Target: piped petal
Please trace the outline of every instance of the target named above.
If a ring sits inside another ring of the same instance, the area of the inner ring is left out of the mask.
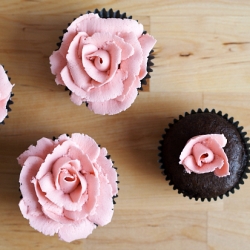
[[[114,196],[118,193],[117,180],[117,173],[115,169],[113,168],[113,164],[111,159],[108,159],[106,158],[107,152],[105,149],[101,149],[100,155],[95,163],[98,164],[98,167],[102,173],[106,176],[112,188],[112,196]]]
[[[214,154],[218,156],[223,159],[224,164],[223,165],[220,169],[219,166],[214,172],[215,175],[219,177],[223,177],[229,175],[230,175],[229,169],[229,165],[227,156],[224,151],[216,140],[210,139],[207,140],[203,142],[204,145],[212,150]]]
[[[119,96],[115,99],[112,99],[108,101],[100,102],[89,102],[88,108],[94,112],[94,113],[99,114],[105,115],[106,114],[113,115],[125,110],[130,107],[135,100],[137,96],[138,92],[136,86],[140,85],[140,81],[138,77],[137,78],[136,76],[134,81],[128,89],[128,92],[124,95]]]
[[[100,194],[97,198],[97,206],[94,214],[90,214],[88,217],[89,220],[98,225],[103,226],[107,224],[111,221],[113,214],[113,206],[114,208],[112,197],[112,189],[107,178],[102,175],[99,176],[100,180]]]
[[[100,193],[100,181],[95,176],[90,174],[86,174],[85,177],[86,180],[88,184],[87,192],[88,196],[88,199],[84,205],[83,205],[81,213],[83,215],[88,215],[94,213],[94,208],[95,208],[97,204],[96,202],[98,197]]]
[[[55,144],[52,139],[42,138],[39,140],[38,139],[36,146],[31,145],[28,149],[17,158],[19,164],[22,165],[23,165],[26,160],[29,156],[35,156],[39,157],[44,160],[48,154],[49,154],[53,151]]]
[[[68,194],[64,194],[63,191],[59,190],[53,190],[46,194],[46,197],[52,202],[58,206],[58,207],[63,208],[70,211],[80,211],[84,202],[79,201],[78,203],[73,202]]]
[[[189,174],[192,172],[199,174],[214,172],[217,168],[220,169],[224,164],[224,160],[220,157],[216,155],[215,156],[213,162],[203,164],[202,167],[199,167],[196,163],[195,158],[191,155],[190,155],[184,159],[183,164],[186,170]]]
[[[71,140],[75,142],[79,147],[80,148],[84,150],[83,152],[87,155],[91,162],[93,162],[97,159],[98,155],[99,157],[100,149],[94,139],[93,139],[87,135],[82,134],[78,133],[73,133],[71,137]]]
[[[57,145],[52,152],[49,153],[40,168],[38,172],[36,177],[38,180],[42,178],[47,173],[52,171],[53,163],[54,165],[55,161],[59,159],[63,155],[67,155],[67,153],[69,149],[72,145],[72,141],[69,140],[64,142],[60,145]]]
[[[96,227],[94,224],[87,219],[85,219],[83,220],[78,222],[72,223],[74,224],[62,226],[59,230],[58,235],[60,239],[65,241],[67,242],[71,242],[75,240],[85,238],[92,233],[92,232]]]
[[[68,209],[64,211],[65,216],[68,218],[76,221],[77,220],[81,220],[85,218],[91,214],[94,214],[95,212],[96,207],[98,206],[97,202],[97,198],[100,194],[100,185],[99,181],[95,176],[87,174],[85,177],[88,184],[88,186],[87,193],[83,194],[83,196],[81,198],[83,202],[82,209],[77,211],[68,210]]]
[[[22,214],[25,219],[29,219],[28,211],[28,207],[27,206],[23,200],[24,199],[20,200],[19,205],[20,210]]]
[[[88,197],[87,193],[84,191],[86,191],[86,187],[84,185],[84,189],[82,186],[84,182],[85,183],[86,182],[85,177],[81,176],[82,177],[79,177],[81,184],[82,185],[80,185],[73,191],[69,194],[70,197],[73,202],[78,203],[81,199],[82,204],[85,204],[86,200],[87,202]],[[79,175],[81,175],[80,172]]]
[[[141,64],[139,76],[140,79],[143,79],[147,74],[147,65],[148,57],[150,52],[153,48],[156,42],[156,39],[153,37],[147,34],[143,35],[139,38],[139,40],[143,53],[143,60]]]
[[[112,80],[116,73],[118,69],[118,67],[121,62],[122,53],[122,49],[114,42],[108,42],[104,47],[105,50],[110,54],[111,60],[109,72],[108,77],[105,82],[106,83],[112,81]]]
[[[54,213],[58,215],[62,215],[63,210],[62,207],[61,207],[54,203],[46,197],[45,193],[42,191],[40,186],[37,180],[33,178],[32,183],[34,186],[38,200],[39,203],[43,209],[43,211],[49,211]]]
[[[30,156],[25,162],[19,177],[20,186],[20,190],[23,197],[24,202],[28,208],[27,213],[36,211],[41,210],[40,206],[38,203],[38,199],[35,190],[34,186],[31,182],[32,180],[36,175],[43,161],[40,157],[34,156]]]
[[[29,219],[30,226],[37,230],[38,231],[46,235],[48,235],[52,236],[56,233],[58,233],[59,229],[64,225],[62,224],[52,220],[46,216],[45,215],[41,215],[39,216],[31,216]]]
[[[94,88],[89,91],[86,98],[87,100],[87,102],[102,102],[107,101],[111,99],[114,99],[119,96],[123,94],[124,88],[124,81],[126,78],[126,73],[120,70],[118,70],[115,75],[113,79],[109,82],[104,85],[102,85],[99,87]]]
[[[42,192],[47,193],[56,189],[55,188],[54,180],[53,176],[51,172],[46,173],[39,181],[38,179],[38,182],[40,187],[42,191]]]
[[[75,104],[78,106],[79,106],[85,101],[84,98],[79,97],[77,94],[73,93],[70,95],[70,100]]]
[[[66,57],[59,52],[58,50],[53,52],[49,59],[50,61],[51,66],[51,70],[52,74],[57,75],[59,75],[62,70],[67,64]],[[57,84],[66,85],[63,82],[59,81],[58,80]]]
[[[134,52],[132,56],[131,56],[126,60],[122,61],[120,65],[120,68],[125,71],[128,72],[129,75],[138,76],[139,76],[140,70],[141,65],[143,61],[143,52],[140,44],[136,36],[133,32],[129,33],[122,34],[122,37],[126,43],[129,43],[134,48]]]
[[[68,156],[72,159],[78,159],[76,160],[80,162],[80,168],[81,169],[77,170],[83,173],[90,173],[94,174],[95,172],[95,171],[91,162],[87,154],[86,155],[80,147],[76,147],[72,145],[69,149],[68,152]]]
[[[82,31],[87,33],[90,37],[91,36],[96,33],[101,33],[99,32],[107,33],[116,34],[121,32],[121,26],[122,28],[122,32],[126,33],[133,32],[137,38],[139,38],[143,32],[143,25],[139,23],[135,20],[129,19],[127,19],[107,18],[109,19],[100,18],[97,14],[95,16],[91,15],[90,18],[86,17],[84,21],[84,23],[80,18],[76,19],[77,25],[77,31],[80,32]]]
[[[91,83],[90,85],[91,80],[90,76],[86,73],[85,68],[82,62],[81,54],[79,55],[78,49],[81,39],[84,39],[87,35],[86,33],[82,32],[81,32],[76,35],[71,43],[69,48],[68,53],[66,56],[67,62],[67,66],[70,72],[73,82],[80,88],[84,90],[87,90],[91,88]],[[68,84],[65,85],[68,86]]]

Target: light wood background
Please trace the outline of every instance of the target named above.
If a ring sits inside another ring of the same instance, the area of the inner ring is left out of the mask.
[[[235,117],[250,136],[250,0],[216,0],[212,1],[184,0],[139,0],[135,1],[75,0],[56,1],[48,0],[0,0],[0,63],[5,65],[15,86],[12,110],[4,126],[0,126],[0,249],[75,249],[178,249],[216,249],[250,249],[250,180],[246,180],[244,185],[235,194],[218,201],[204,202],[190,200],[172,190],[161,174],[158,162],[158,143],[165,128],[172,120],[187,111],[200,108],[214,108]],[[20,167],[16,160],[17,156],[43,136],[50,138],[65,133],[71,134],[73,132],[81,132],[93,137],[98,143],[107,148],[113,159],[120,175],[120,190],[112,222],[105,227],[96,229],[88,239],[75,241],[69,244],[58,240],[57,236],[51,237],[42,235],[30,227],[19,211],[19,179]],[[57,46],[58,39],[66,25],[81,13],[103,7],[126,12],[145,25],[145,29],[158,40],[155,48],[154,71],[148,87],[140,94],[130,109],[115,116],[102,116],[93,114],[85,106],[77,107],[69,100],[68,93],[54,83],[54,77],[50,72],[48,57]]]

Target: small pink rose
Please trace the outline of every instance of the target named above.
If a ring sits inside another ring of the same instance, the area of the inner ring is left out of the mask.
[[[65,85],[71,92],[71,99],[75,104],[80,105],[84,102],[88,103],[88,108],[98,114],[107,114],[111,115],[116,114],[129,108],[134,101],[138,93],[137,89],[141,87],[141,80],[147,75],[147,58],[156,41],[153,37],[147,34],[143,35],[143,25],[134,20],[129,19],[109,18],[107,19],[101,18],[96,14],[91,13],[81,16],[71,23],[63,37],[62,43],[59,49],[50,56],[51,70],[56,77],[55,81],[59,85]]]
[[[2,65],[0,65],[0,123],[4,120],[7,115],[8,111],[7,108],[7,104],[10,99],[11,95],[11,92],[14,85],[11,84],[7,75]]]
[[[29,220],[30,226],[46,235],[53,235],[57,232],[60,239],[68,242],[87,237],[96,227],[96,225],[104,226],[110,222],[113,215],[113,197],[117,195],[117,174],[110,159],[107,159],[107,149],[99,147],[93,139],[86,135],[75,133],[70,137],[64,134],[54,141],[46,138],[39,139],[36,146],[31,146],[23,153],[18,157],[18,161],[22,168],[19,181],[22,198],[19,204],[20,209],[24,217]]]
[[[187,143],[184,148],[180,156],[180,161],[179,163],[183,165],[187,173],[193,172],[199,174],[211,172],[214,172],[215,176],[222,177],[230,175],[229,170],[229,165],[227,156],[222,148],[226,145],[227,141],[224,135],[220,134],[209,134],[207,135],[202,135],[191,138]]]

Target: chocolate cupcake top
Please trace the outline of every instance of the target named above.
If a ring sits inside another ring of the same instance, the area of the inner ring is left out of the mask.
[[[197,114],[194,110],[191,114],[186,113],[185,117],[180,116],[180,120],[175,120],[174,123],[169,125],[169,129],[166,129],[166,133],[163,137],[163,141],[161,141],[160,154],[162,167],[167,180],[170,180],[170,185],[174,185],[174,189],[178,189],[179,193],[183,193],[184,196],[197,199],[201,198],[201,200],[214,198],[215,200],[219,196],[221,199],[224,194],[228,196],[230,191],[234,193],[234,188],[239,188],[239,184],[243,184],[243,178],[247,176],[244,172],[248,172],[248,150],[246,142],[249,139],[244,137],[246,133],[242,133],[241,131],[243,127],[238,128],[238,122],[233,123],[233,118],[228,119],[227,115],[222,116],[221,112],[215,113],[215,111],[210,112],[206,109],[206,111],[198,110]],[[208,135],[210,134],[220,134],[225,136],[227,143],[223,149],[228,159],[229,167],[229,174],[223,177],[219,177],[212,172],[204,173],[200,174],[193,172],[188,173],[184,166],[180,164],[180,156],[186,144],[190,139],[199,135]]]

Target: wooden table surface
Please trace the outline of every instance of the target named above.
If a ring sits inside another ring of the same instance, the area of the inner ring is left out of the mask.
[[[165,127],[175,118],[187,111],[200,108],[214,108],[228,114],[238,120],[250,137],[250,0],[215,0],[211,1],[179,0],[96,1],[70,0],[65,1],[41,0],[0,0],[0,62],[8,70],[12,83],[15,83],[12,110],[4,125],[0,127],[0,249],[85,249],[199,249],[250,249],[250,180],[246,180],[238,191],[222,200],[207,202],[194,201],[184,197],[172,189],[164,179],[159,168],[157,147]],[[23,218],[18,207],[19,197],[19,174],[21,169],[16,160],[17,156],[42,137],[52,138],[61,134],[74,132],[84,133],[94,138],[98,143],[107,148],[113,159],[120,175],[120,190],[112,222],[104,227],[98,227],[87,240],[79,240],[69,244],[58,240],[57,235],[52,237],[42,235],[30,227],[27,220]],[[81,13],[103,7],[126,12],[145,25],[145,29],[158,40],[155,47],[154,72],[147,88],[140,93],[132,107],[126,111],[114,116],[105,116],[95,115],[83,105],[78,107],[69,100],[68,93],[54,83],[54,77],[50,71],[48,58],[54,49],[63,30],[72,19]]]

